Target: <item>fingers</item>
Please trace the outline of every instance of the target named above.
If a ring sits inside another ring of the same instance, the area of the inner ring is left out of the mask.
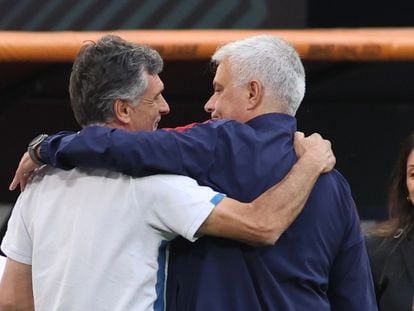
[[[315,165],[319,166],[322,172],[328,172],[333,169],[336,163],[336,159],[334,154],[332,150],[331,141],[324,139],[319,133],[313,133],[312,135],[305,137],[303,133],[297,131],[294,138],[294,147],[298,157],[302,156],[306,153],[308,158],[312,160]]]
[[[300,131],[296,131],[294,134],[294,139],[296,140],[300,140],[304,138],[305,137],[304,133]]]
[[[18,185],[19,184],[18,179],[15,174],[14,177],[10,185],[9,186],[9,190],[11,191],[15,190]]]
[[[32,172],[24,173],[23,174],[16,172],[12,181],[9,186],[9,190],[11,191],[15,190],[20,184],[20,190],[23,192],[28,182],[33,173],[33,170]]]
[[[28,153],[26,152],[22,157],[22,158],[19,163],[19,164],[12,181],[10,185],[9,186],[9,190],[11,191],[16,189],[19,184],[20,186],[21,191],[23,191],[27,184],[30,177],[33,173],[36,168],[38,168],[38,165],[32,161]]]
[[[336,162],[336,158],[332,150],[329,150],[326,154],[325,158],[324,159],[324,166],[322,172],[325,173],[330,172],[335,166]]]
[[[313,133],[309,136],[307,137],[315,140],[323,140],[322,136],[318,133]]]

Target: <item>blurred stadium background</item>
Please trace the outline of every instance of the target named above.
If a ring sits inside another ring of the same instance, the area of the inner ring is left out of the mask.
[[[317,28],[394,27],[414,27],[414,2],[398,0],[391,1],[351,0],[346,1],[316,0],[96,0],[73,1],[69,0],[0,0],[0,31],[28,31],[95,30],[106,31],[122,29],[290,29]],[[307,133],[317,131],[332,141],[337,158],[337,167],[349,180],[362,218],[367,221],[383,218],[386,214],[386,195],[391,165],[395,158],[400,140],[413,131],[414,100],[413,85],[414,61],[362,62],[330,61],[304,61],[307,74],[307,94],[298,115],[298,128]],[[7,188],[21,155],[32,137],[39,133],[53,133],[60,130],[75,130],[79,128],[75,122],[69,106],[67,88],[71,63],[60,63],[0,62],[0,130],[3,134],[0,167],[2,174],[0,181],[0,220],[4,219],[18,195],[18,191],[9,192]],[[171,114],[165,117],[161,126],[174,126],[207,119],[208,115],[201,108],[211,92],[211,75],[207,60],[166,61],[162,77],[166,86],[165,95],[172,108]]]

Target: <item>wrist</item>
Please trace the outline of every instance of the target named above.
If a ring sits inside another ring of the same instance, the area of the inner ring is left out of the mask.
[[[46,164],[42,159],[39,152],[39,148],[41,144],[48,136],[47,134],[41,134],[37,136],[29,143],[29,145],[27,149],[29,155],[32,161],[39,166]]]

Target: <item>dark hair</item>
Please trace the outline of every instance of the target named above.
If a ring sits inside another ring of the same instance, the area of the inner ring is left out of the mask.
[[[161,72],[163,67],[163,61],[157,51],[146,46],[133,43],[113,35],[106,35],[96,42],[88,41],[83,45],[74,62],[70,78],[69,89],[71,104],[76,119],[81,126],[97,123],[105,123],[114,117],[113,105],[116,100],[126,100],[136,103],[147,87],[148,83],[145,73],[152,74],[157,74]]]
[[[375,235],[390,237],[396,236],[395,237],[405,236],[414,228],[414,207],[412,203],[407,200],[409,194],[406,181],[407,167],[407,161],[409,156],[414,149],[414,132],[403,141],[399,154],[392,173],[392,181],[389,190],[389,202],[388,206],[389,216],[389,220],[375,226],[370,232]]]

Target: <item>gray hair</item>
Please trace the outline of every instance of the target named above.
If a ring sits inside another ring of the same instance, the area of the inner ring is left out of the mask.
[[[158,52],[146,46],[126,41],[115,35],[106,35],[96,42],[90,41],[83,45],[74,62],[70,78],[69,89],[72,108],[76,119],[81,126],[99,123],[106,123],[114,118],[113,106],[116,100],[127,100],[136,105],[140,97],[145,91],[148,85],[146,73],[153,75],[161,72],[163,68],[163,62]]]
[[[252,80],[257,79],[262,83],[265,90],[265,94],[275,100],[281,107],[283,112],[294,116],[305,94],[305,73],[303,65],[297,52],[290,44],[279,38],[267,35],[260,35],[229,43],[219,47],[212,57],[212,62],[217,65],[226,60],[229,61],[230,69],[236,85],[240,86],[245,84]]]

